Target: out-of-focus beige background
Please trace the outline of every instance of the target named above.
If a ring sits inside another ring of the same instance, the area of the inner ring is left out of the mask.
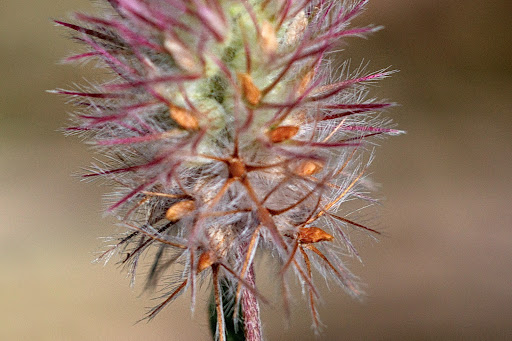
[[[352,261],[352,268],[367,284],[368,297],[361,303],[348,298],[339,290],[323,290],[325,301],[320,313],[327,328],[321,340],[380,339],[512,339],[512,70],[511,1],[474,0],[373,0],[359,22],[383,24],[387,28],[367,40],[352,39],[342,56],[357,65],[363,58],[370,61],[370,70],[391,66],[402,71],[379,84],[372,94],[401,103],[390,114],[408,134],[383,142],[372,169],[386,199],[377,225],[387,233],[377,244],[366,238],[357,241],[365,265]],[[96,238],[114,233],[111,220],[101,218],[101,197],[106,188],[81,183],[70,174],[89,164],[92,156],[76,138],[66,138],[56,130],[65,124],[68,107],[62,98],[43,92],[47,89],[69,86],[74,82],[83,83],[89,69],[57,64],[73,47],[64,30],[53,27],[49,18],[62,18],[74,10],[93,10],[87,0],[17,1],[3,0],[0,6],[0,340],[210,340],[203,305],[198,305],[194,319],[190,317],[188,295],[184,296],[150,323],[133,323],[143,316],[144,308],[154,304],[146,294],[139,297],[141,285],[131,290],[123,272],[115,267],[89,264],[102,242]],[[288,330],[279,315],[281,310],[264,309],[264,327],[268,340],[313,340],[308,310],[298,303]]]

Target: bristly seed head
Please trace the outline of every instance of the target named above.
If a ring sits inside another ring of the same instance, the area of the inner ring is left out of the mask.
[[[268,276],[279,276],[285,308],[289,301],[288,282],[295,277],[302,285],[316,330],[320,325],[316,304],[319,294],[315,282],[318,272],[332,280],[354,296],[361,294],[356,279],[344,266],[342,254],[357,254],[349,238],[352,227],[364,232],[379,233],[349,218],[345,202],[374,203],[369,197],[365,172],[372,158],[373,141],[380,137],[399,134],[380,113],[392,104],[367,99],[367,84],[388,77],[392,72],[367,73],[364,69],[350,70],[347,62],[337,69],[329,57],[347,37],[367,35],[375,30],[374,26],[351,28],[350,21],[362,11],[368,0],[214,0],[204,1],[172,0],[107,0],[112,8],[99,17],[77,14],[78,24],[55,21],[74,31],[76,40],[85,46],[85,51],[66,60],[96,60],[113,75],[105,84],[72,90],[55,90],[73,98],[77,108],[69,132],[82,135],[95,144],[103,159],[84,177],[108,179],[116,188],[109,211],[117,216],[128,230],[112,248],[99,257],[107,259],[115,252],[124,253],[123,263],[131,264],[133,276],[141,255],[147,254],[154,258],[148,274],[148,287],[160,283],[168,287],[169,292],[164,301],[147,314],[150,319],[186,290],[190,290],[194,305],[200,281],[211,281],[214,293],[217,316],[217,339],[225,340],[223,299],[232,299],[226,306],[242,307],[248,340],[253,341],[261,334],[254,307],[265,300],[259,292],[254,275],[255,254],[272,254],[276,266],[264,268]]]

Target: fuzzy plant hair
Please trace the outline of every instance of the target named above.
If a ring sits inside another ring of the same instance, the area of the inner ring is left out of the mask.
[[[374,202],[368,194],[366,175],[377,137],[400,134],[381,113],[390,104],[367,98],[369,84],[389,76],[391,72],[348,72],[347,63],[341,72],[334,68],[332,55],[348,37],[368,35],[379,28],[374,26],[351,28],[350,23],[365,7],[367,0],[110,0],[99,16],[76,14],[73,22],[55,21],[73,32],[73,38],[84,47],[84,51],[65,59],[70,62],[94,60],[112,76],[101,84],[53,91],[68,96],[76,106],[68,132],[82,137],[93,144],[100,157],[84,177],[105,179],[113,188],[108,209],[126,230],[98,259],[107,261],[116,252],[129,267],[134,279],[142,255],[153,259],[147,274],[147,287],[164,287],[161,302],[147,313],[146,318],[151,319],[186,291],[190,292],[192,309],[202,283],[213,291],[214,338],[226,341],[228,316],[243,325],[246,340],[262,340],[259,303],[267,301],[256,284],[255,259],[268,254],[276,266],[261,268],[261,275],[276,278],[287,314],[290,297],[290,280],[299,282],[309,306],[315,331],[321,325],[317,310],[319,295],[315,282],[322,277],[337,284],[355,297],[361,294],[358,282],[345,266],[342,257],[358,254],[349,239],[350,230],[357,229],[373,235],[379,232],[349,218],[344,204],[350,201],[365,206]]]

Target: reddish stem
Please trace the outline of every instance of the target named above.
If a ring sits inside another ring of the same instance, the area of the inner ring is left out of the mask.
[[[260,311],[258,301],[254,293],[249,290],[244,290],[242,294],[241,302],[243,311],[245,335],[246,341],[262,341],[262,336],[260,315]],[[245,280],[250,287],[255,287],[255,275],[252,263],[246,275]]]

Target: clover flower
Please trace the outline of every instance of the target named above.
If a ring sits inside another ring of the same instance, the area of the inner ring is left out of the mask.
[[[289,281],[294,278],[301,284],[310,308],[315,330],[320,326],[316,305],[319,296],[314,277],[328,277],[356,297],[362,293],[354,277],[344,266],[342,254],[358,255],[349,238],[349,229],[356,228],[372,233],[378,232],[348,218],[342,204],[351,201],[372,202],[366,193],[365,173],[372,157],[372,138],[400,134],[379,113],[390,104],[367,98],[367,85],[390,75],[389,70],[369,74],[344,72],[336,79],[329,55],[348,37],[365,35],[379,29],[373,26],[350,28],[350,23],[368,1],[300,0],[108,0],[110,7],[99,17],[76,14],[77,23],[55,22],[74,31],[74,38],[87,48],[85,52],[69,57],[67,61],[98,60],[100,67],[111,71],[111,79],[99,85],[55,92],[70,96],[77,108],[68,132],[82,136],[95,146],[101,158],[84,177],[104,179],[115,187],[108,209],[128,231],[98,259],[107,260],[115,253],[122,254],[122,263],[129,264],[134,279],[141,255],[148,254],[154,258],[147,275],[147,286],[165,285],[166,290],[161,302],[146,314],[149,320],[187,290],[191,293],[193,309],[200,283],[212,284],[214,296],[217,340],[226,340],[225,309],[229,306],[236,320],[243,319],[246,339],[261,340],[258,302],[266,300],[256,286],[254,264],[256,253],[272,255],[278,267],[264,270],[279,278],[285,306],[288,313]]]

